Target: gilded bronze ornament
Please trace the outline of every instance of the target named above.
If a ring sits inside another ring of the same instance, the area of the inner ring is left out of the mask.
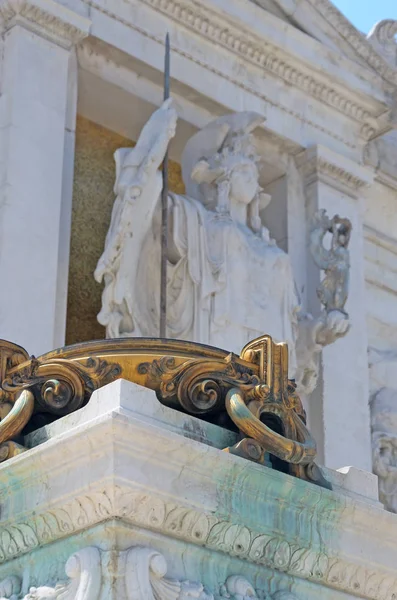
[[[256,462],[271,465],[273,456],[287,466],[286,471],[298,477],[326,485],[314,463],[316,452],[315,442],[306,427],[304,411],[293,382],[288,380],[288,352],[286,344],[276,344],[266,335],[247,344],[239,356],[216,348],[190,342],[165,339],[129,338],[81,343],[50,352],[38,358],[30,357],[23,348],[6,341],[0,341],[0,462],[24,451],[21,438],[27,427],[31,429],[35,414],[50,414],[52,420],[77,410],[86,404],[95,390],[117,379],[122,378],[154,390],[161,403],[203,419],[219,422],[229,416],[231,426],[240,432],[240,441],[234,446],[224,450]]]

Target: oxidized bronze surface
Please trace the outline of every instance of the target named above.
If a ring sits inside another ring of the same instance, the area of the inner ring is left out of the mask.
[[[134,338],[86,342],[50,352],[37,359],[29,356],[23,348],[6,341],[0,341],[0,461],[8,459],[24,450],[19,436],[38,414],[49,414],[55,419],[75,411],[88,402],[93,391],[117,379],[122,378],[154,390],[161,403],[201,418],[216,420],[216,416],[228,414],[235,427],[240,431],[242,438],[236,445],[225,450],[251,460],[264,464],[270,455],[287,464],[289,473],[325,485],[313,461],[316,454],[315,442],[305,426],[305,414],[293,382],[288,381],[288,353],[286,344],[276,344],[266,335],[246,345],[239,356],[219,349],[190,342],[171,340]]]

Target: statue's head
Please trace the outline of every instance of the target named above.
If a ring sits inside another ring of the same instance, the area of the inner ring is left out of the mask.
[[[252,141],[252,135],[248,133],[237,132],[237,133],[227,136],[223,147],[210,158],[207,162],[208,166],[213,172],[215,176],[214,183],[216,184],[226,180],[228,184],[229,200],[232,202],[248,205],[253,201],[261,189],[259,185],[259,175],[257,164],[259,158],[255,152]],[[196,175],[193,170],[193,177]]]
[[[255,152],[252,133],[253,129],[263,122],[263,117],[255,113],[246,112],[229,115],[218,119],[208,125],[191,138],[186,146],[182,159],[182,168],[184,181],[189,195],[201,201],[208,209],[223,212],[228,212],[232,204],[242,204],[249,207],[248,216],[250,225],[254,230],[260,227],[259,210],[265,207],[270,201],[270,196],[264,194],[259,184],[259,173],[257,165],[259,158]]]
[[[336,214],[332,220],[332,224],[330,230],[333,234],[334,240],[334,246],[338,246],[346,248],[349,244],[352,226],[350,220],[345,218],[341,218]]]

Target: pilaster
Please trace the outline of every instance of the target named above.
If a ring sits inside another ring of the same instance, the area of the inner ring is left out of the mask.
[[[330,217],[336,214],[350,219],[353,227],[349,248],[350,252],[350,283],[348,300],[346,306],[351,326],[345,337],[324,348],[321,359],[320,374],[318,384],[310,399],[310,426],[318,445],[320,462],[331,468],[338,468],[345,464],[371,471],[371,458],[367,351],[368,345],[366,320],[362,208],[361,191],[373,181],[373,174],[371,170],[353,162],[321,146],[314,146],[299,156],[297,161],[302,174],[306,199],[306,219],[309,227],[317,210],[325,209]],[[322,309],[316,292],[321,275],[308,251],[307,262],[307,302],[309,311],[317,317]]]
[[[2,48],[0,111],[0,203],[1,209],[0,228],[0,272],[3,283],[0,304],[0,329],[2,338],[15,339],[22,345],[29,345],[36,354],[63,343],[63,331],[56,331],[57,284],[59,273],[59,260],[64,242],[61,233],[71,216],[61,212],[64,199],[72,191],[63,178],[72,176],[73,169],[64,170],[64,161],[73,158],[73,144],[67,141],[66,130],[70,129],[71,121],[67,122],[67,115],[74,115],[77,95],[67,92],[76,69],[71,62],[72,50],[75,44],[88,34],[90,26],[88,19],[51,0],[36,0],[28,1],[9,0],[0,2],[0,28],[2,32]]]

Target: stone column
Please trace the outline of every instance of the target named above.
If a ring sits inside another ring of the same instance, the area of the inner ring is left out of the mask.
[[[350,316],[351,328],[346,336],[323,350],[318,385],[310,399],[310,426],[318,444],[319,462],[331,468],[339,468],[348,464],[371,472],[371,454],[367,342],[363,237],[363,204],[359,192],[373,180],[371,171],[321,146],[316,146],[307,150],[297,161],[302,172],[306,199],[306,218],[308,231],[315,212],[325,208],[330,218],[336,214],[350,219],[353,229],[349,246],[351,263],[350,278],[350,289],[346,309]],[[308,252],[307,261],[307,299],[308,309],[315,317],[321,312],[321,306],[316,293],[321,275]]]
[[[66,244],[60,232],[68,227],[70,216],[62,212],[62,200],[70,191],[64,178],[65,151],[70,145],[65,137],[67,115],[74,112],[68,104],[68,99],[76,103],[76,95],[68,93],[71,51],[76,43],[89,33],[90,21],[52,0],[30,0],[23,2],[9,0],[0,2],[0,27],[2,31],[2,56],[0,82],[0,270],[1,283],[0,304],[0,337],[14,341],[37,355],[52,349],[58,343],[63,343],[63,331],[57,331],[57,290],[62,289],[59,279],[59,256],[64,260],[61,244]],[[71,176],[71,168],[66,173]]]

